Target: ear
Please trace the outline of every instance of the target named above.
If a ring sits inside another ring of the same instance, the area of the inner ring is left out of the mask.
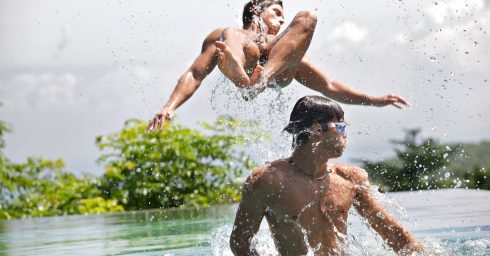
[[[323,132],[321,124],[317,123],[316,123],[310,128],[313,130],[320,133]]]

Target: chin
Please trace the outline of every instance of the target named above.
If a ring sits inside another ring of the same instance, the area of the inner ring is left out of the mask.
[[[271,32],[270,30],[268,34],[272,35],[277,36],[277,35],[279,31],[280,30],[271,30]]]
[[[279,27],[275,26],[271,26],[271,29],[269,29],[269,34],[276,35],[278,34],[280,30],[280,25]]]
[[[343,148],[339,149],[336,153],[337,153],[335,157],[337,158],[342,156],[343,154],[343,152],[345,148]]]

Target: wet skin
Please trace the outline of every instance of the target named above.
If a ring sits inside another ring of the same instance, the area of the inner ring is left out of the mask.
[[[200,86],[202,82],[216,67],[238,87],[243,88],[255,88],[257,93],[262,92],[273,79],[279,86],[285,86],[295,80],[307,87],[319,92],[330,98],[343,103],[379,106],[391,105],[400,108],[408,103],[402,98],[393,94],[376,97],[360,92],[340,82],[332,80],[305,57],[315,29],[317,21],[315,14],[309,11],[300,11],[293,20],[283,32],[278,34],[281,26],[284,22],[283,10],[280,5],[271,5],[263,10],[252,23],[249,27],[243,29],[225,28],[216,29],[207,36],[203,43],[201,52],[189,69],[180,77],[169,99],[164,106],[150,121],[148,125],[148,131],[158,131],[166,121],[173,118],[175,110],[190,98]],[[261,55],[267,60],[262,68],[257,62]],[[259,20],[263,20],[263,32],[260,28]]]
[[[328,163],[328,159],[340,156],[345,147],[346,137],[338,134],[334,129],[310,138],[309,142],[295,151],[290,159],[281,159],[256,170],[248,177],[243,189],[243,197],[238,209],[230,241],[230,245],[235,255],[258,255],[250,246],[250,240],[257,232],[264,216],[268,223],[276,245],[280,255],[303,255],[307,253],[307,246],[304,241],[305,235],[311,248],[317,249],[314,255],[343,255],[338,245],[341,245],[347,232],[346,225],[349,210],[353,205],[360,216],[367,219],[373,229],[379,233],[390,247],[401,254],[409,253],[413,251],[422,251],[422,247],[411,233],[398,223],[380,204],[372,195],[367,173],[356,166]],[[333,172],[326,173],[327,167]]]

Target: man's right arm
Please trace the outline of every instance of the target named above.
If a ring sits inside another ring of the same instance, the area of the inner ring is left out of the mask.
[[[263,177],[264,173],[264,169],[258,169],[250,174],[243,188],[242,195],[242,199],[239,205],[230,239],[230,247],[234,255],[259,255],[253,248],[250,248],[252,238],[258,231],[262,220],[265,214],[266,204],[266,196],[263,183],[264,181]]]
[[[153,131],[160,129],[163,125],[165,121],[173,118],[174,112],[177,108],[190,98],[199,87],[206,76],[215,68],[217,61],[216,47],[213,43],[219,39],[223,30],[224,29],[216,29],[207,36],[203,43],[201,54],[196,59],[191,66],[179,79],[169,99],[162,109],[154,117],[149,123],[148,130]]]

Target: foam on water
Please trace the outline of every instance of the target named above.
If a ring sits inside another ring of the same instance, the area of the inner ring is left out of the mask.
[[[449,255],[458,256],[481,256],[486,255],[487,248],[490,248],[490,239],[485,238],[473,240],[457,240],[453,242],[432,238],[425,238],[421,240],[425,247],[425,252],[422,254],[415,253],[411,255],[430,256],[445,256]],[[384,256],[385,255],[397,255],[394,251],[389,248],[383,241],[381,237],[365,227],[355,230],[349,230],[345,242],[341,247],[341,250],[348,255]],[[279,255],[275,247],[268,225],[263,221],[259,231],[253,239],[251,245],[260,255],[275,256]],[[229,240],[232,230],[232,224],[228,224],[218,227],[211,237],[210,242],[214,255],[233,256],[229,246]],[[307,256],[313,255],[318,248],[312,248],[309,244]],[[349,222],[348,227],[354,226],[352,222]]]

